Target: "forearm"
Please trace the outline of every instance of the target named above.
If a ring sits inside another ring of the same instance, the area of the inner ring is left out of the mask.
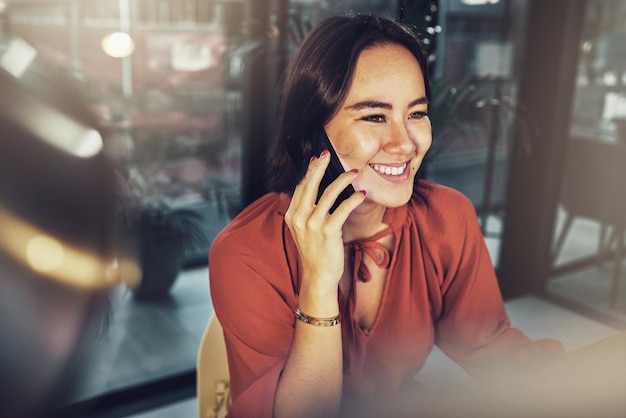
[[[280,379],[275,397],[274,417],[332,417],[337,415],[340,408],[343,380],[341,325],[327,326],[316,326],[296,320],[294,337],[291,350]],[[320,318],[329,318],[338,315],[337,294],[315,295],[305,289],[301,289],[299,306],[306,314]]]
[[[338,286],[344,272],[345,264],[343,234],[343,226],[351,212],[365,199],[365,193],[355,193],[330,214],[330,208],[340,194],[358,175],[358,170],[351,170],[343,173],[326,189],[317,203],[316,198],[321,180],[330,160],[330,153],[326,150],[317,157],[312,158],[304,178],[295,188],[290,205],[285,215],[285,220],[302,261],[302,275],[298,298],[299,308],[309,316],[320,318],[330,318],[339,315]],[[341,403],[343,378],[341,325],[337,324],[332,326],[318,326],[296,320],[292,345],[279,381],[274,400],[274,414],[275,418],[288,417],[332,417],[338,415]]]

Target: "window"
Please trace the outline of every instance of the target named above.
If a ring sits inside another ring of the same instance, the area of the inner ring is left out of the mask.
[[[549,293],[581,310],[626,324],[626,299],[624,291],[624,230],[626,207],[623,190],[624,169],[626,158],[626,127],[622,121],[626,119],[626,51],[624,47],[626,40],[626,27],[622,18],[626,15],[626,8],[622,1],[588,1],[578,63],[578,72],[564,166],[556,217],[557,221],[553,236],[553,252],[551,269],[547,287]]]

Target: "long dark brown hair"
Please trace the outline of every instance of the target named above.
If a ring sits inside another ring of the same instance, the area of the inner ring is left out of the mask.
[[[312,136],[332,118],[347,96],[352,80],[357,61],[362,51],[377,46],[395,44],[405,47],[415,56],[421,68],[424,79],[426,97],[430,100],[430,89],[427,70],[427,55],[421,43],[409,28],[389,18],[371,15],[334,16],[324,19],[306,35],[299,49],[290,62],[282,78],[278,99],[276,136],[269,157],[269,190],[277,192],[292,193],[299,180],[299,170],[304,156],[310,153]],[[288,149],[292,151],[293,159],[289,157]]]

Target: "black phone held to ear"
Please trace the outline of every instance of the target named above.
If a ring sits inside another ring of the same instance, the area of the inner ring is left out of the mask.
[[[321,129],[312,137],[312,147],[310,155],[304,155],[298,164],[297,157],[291,149],[289,153],[296,168],[299,168],[299,181],[303,178],[307,170],[310,159],[314,156],[319,157],[323,150],[328,150],[330,154],[330,162],[324,174],[319,187],[316,202],[317,203],[325,189],[341,174],[345,171],[333,147],[331,142],[323,129]],[[353,194],[355,190],[352,185],[348,185],[340,194],[332,206],[329,212],[333,213],[342,202]]]

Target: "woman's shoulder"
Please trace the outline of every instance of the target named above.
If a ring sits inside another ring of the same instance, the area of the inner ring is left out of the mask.
[[[473,228],[473,226],[477,221],[477,214],[472,201],[460,192],[450,187],[429,181],[420,180],[408,205],[408,216],[411,223],[417,226],[421,234],[432,234],[451,237],[458,236]]]
[[[459,191],[450,187],[441,184],[426,180],[419,180],[413,194],[412,201],[414,207],[425,209],[436,210],[437,212],[453,214],[453,213],[470,212],[475,215],[475,208],[471,200]]]
[[[269,243],[275,240],[282,240],[282,234],[284,214],[288,207],[289,203],[289,198],[286,194],[272,193],[268,193],[252,203],[241,211],[233,220],[229,222],[213,241],[211,248],[221,248],[225,247],[239,251],[247,247],[261,250]]]
[[[455,189],[439,184],[427,181],[420,181],[408,206],[407,230],[411,239],[416,239],[420,241],[422,254],[427,254],[436,266],[435,271],[446,271],[452,265],[457,265],[460,258],[468,248],[468,243],[477,244],[483,240],[475,208],[471,200]]]

